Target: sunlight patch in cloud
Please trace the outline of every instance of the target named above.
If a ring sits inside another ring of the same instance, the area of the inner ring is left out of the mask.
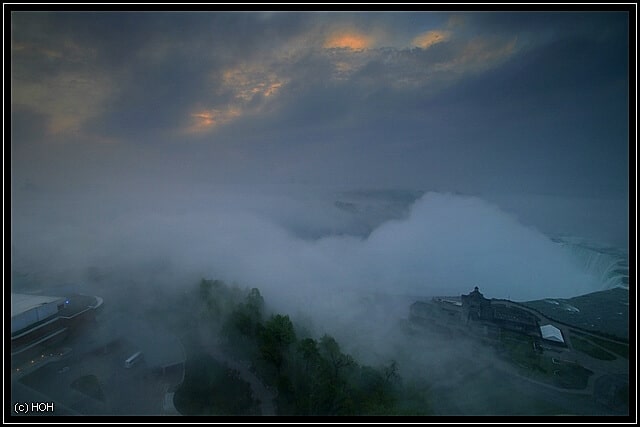
[[[257,64],[245,64],[225,70],[222,74],[222,93],[228,94],[231,99],[226,105],[215,108],[198,109],[190,114],[191,124],[186,128],[186,133],[201,133],[210,131],[250,113],[260,112],[269,99],[276,96],[283,86],[288,83],[288,79],[281,77],[268,66],[256,63]]]
[[[368,85],[375,81],[395,89],[420,88],[430,87],[434,90],[450,83],[466,74],[493,67],[515,51],[515,40],[478,38],[466,41],[458,40],[445,46],[436,59],[422,55],[419,51],[452,39],[453,33],[448,30],[431,30],[418,35],[412,43],[420,49],[389,47],[374,47],[374,39],[381,39],[381,34],[375,37],[350,30],[332,31],[325,39],[322,50],[309,50],[303,55],[296,50],[302,45],[298,38],[294,48],[289,44],[267,56],[259,55],[210,74],[219,86],[211,100],[201,100],[197,107],[186,112],[189,121],[186,128],[187,133],[198,133],[207,132],[251,114],[262,114],[274,105],[273,101],[292,80],[301,78],[296,70],[305,69],[305,62],[311,58],[333,68],[317,68],[321,70],[330,70],[328,75],[316,75],[308,82],[330,80],[339,84],[355,78],[360,80],[359,84]],[[318,32],[314,40],[322,40],[323,36]],[[374,67],[366,68],[374,62]]]
[[[356,51],[364,50],[373,47],[374,38],[360,33],[352,32],[342,32],[336,32],[328,36],[323,46],[326,49],[344,49]]]
[[[432,31],[428,31],[419,35],[414,38],[412,42],[413,46],[418,47],[423,49],[427,49],[432,46],[439,43],[447,41],[451,36],[451,32],[447,31],[434,30]]]
[[[12,83],[12,103],[43,115],[47,118],[47,132],[51,135],[57,135],[81,131],[84,124],[89,120],[101,115],[105,110],[106,102],[112,94],[113,86],[109,79],[103,76],[92,75],[74,72],[67,72],[39,81],[27,81],[16,78]]]
[[[200,133],[210,131],[216,127],[229,122],[239,117],[242,113],[240,109],[236,107],[231,106],[225,109],[211,109],[198,111],[191,114],[192,123],[187,130],[188,133]]]
[[[224,88],[230,90],[234,95],[234,97],[242,101],[251,101],[254,97],[259,96],[269,97],[275,95],[286,82],[286,80],[280,77],[274,72],[270,71],[267,67],[257,65],[245,65],[226,70],[223,74],[222,79]]]
[[[111,76],[103,71],[90,65],[96,59],[97,53],[96,49],[82,44],[73,39],[65,37],[54,42],[50,40],[36,43],[26,41],[12,43],[12,59],[15,64],[12,72],[11,91],[11,100],[12,106],[23,108],[43,116],[46,122],[44,131],[50,136],[68,136],[73,134],[91,138],[85,129],[87,122],[98,117],[106,112],[108,100],[118,91]],[[42,70],[38,67],[31,69],[22,67],[26,64],[33,63],[42,64]]]

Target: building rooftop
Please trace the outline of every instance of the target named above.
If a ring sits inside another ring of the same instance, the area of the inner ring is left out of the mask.
[[[39,306],[46,304],[64,300],[64,297],[34,295],[13,293],[11,295],[11,316],[13,317]]]
[[[540,326],[541,335],[544,339],[559,342],[564,344],[564,340],[561,331],[556,327],[550,324]]]
[[[503,320],[520,323],[536,326],[536,318],[524,310],[513,307],[509,307],[502,305],[494,305],[493,309],[494,319]]]

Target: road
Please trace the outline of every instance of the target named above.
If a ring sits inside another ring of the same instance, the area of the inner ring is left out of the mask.
[[[592,357],[580,351],[575,350],[571,342],[571,337],[570,326],[556,322],[546,317],[540,313],[530,309],[520,304],[501,300],[500,303],[527,311],[538,318],[540,324],[552,324],[561,330],[567,346],[556,358],[566,361],[575,362],[595,373],[589,377],[586,388],[580,391],[581,393],[593,395],[596,400],[601,401],[607,401],[613,399],[609,394],[613,393],[611,387],[603,384],[614,383],[618,386],[624,381],[620,378],[628,377],[629,369],[629,360],[605,349],[601,349],[616,358],[612,360],[603,360]],[[590,342],[590,337],[596,337],[602,340],[618,343],[617,341],[598,336],[599,335],[584,332],[581,338]]]
[[[531,396],[544,396],[550,405],[558,404],[567,408],[575,409],[575,413],[596,414],[622,414],[628,411],[621,396],[628,387],[629,360],[604,349],[615,359],[611,360],[601,360],[574,349],[571,340],[572,333],[569,326],[555,321],[523,305],[504,300],[498,300],[500,304],[526,311],[537,317],[540,325],[549,324],[556,326],[561,330],[567,347],[555,347],[553,357],[558,360],[577,364],[593,372],[589,377],[585,388],[578,390],[562,388],[550,383],[546,383],[522,376],[513,366],[508,365],[502,366],[503,374],[500,380],[504,383],[508,379],[513,385],[513,391],[530,392]],[[446,327],[473,338],[479,335],[468,330],[463,324],[450,320]],[[464,407],[450,406],[445,405],[442,406],[447,411],[466,413]],[[585,333],[581,338],[589,342],[593,336],[602,339],[598,335]],[[487,381],[480,389],[489,385],[492,381]],[[480,400],[484,396],[475,396]],[[471,411],[478,410],[475,406]],[[606,339],[612,342],[618,341]]]
[[[273,402],[276,396],[275,392],[266,386],[262,382],[254,373],[250,371],[250,362],[246,360],[241,360],[233,358],[221,350],[221,346],[214,342],[212,343],[208,340],[202,339],[203,347],[211,356],[224,363],[230,368],[236,370],[240,373],[240,378],[250,384],[254,399],[259,400],[259,405],[262,415],[276,415],[275,406]]]

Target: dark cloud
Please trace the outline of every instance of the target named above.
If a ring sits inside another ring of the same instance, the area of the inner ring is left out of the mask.
[[[210,185],[296,183],[344,187],[353,186],[400,187],[472,193],[536,193],[625,198],[628,192],[628,15],[621,13],[415,13],[17,13],[12,16],[12,177],[21,182],[68,191],[110,189],[146,191],[174,183],[181,188],[206,188]],[[329,39],[338,47],[325,49]]]
[[[628,33],[628,26],[629,12],[621,11],[582,11],[582,12],[566,10],[567,11],[545,12],[521,11],[486,13],[458,13],[452,15],[458,18],[458,28],[465,28],[474,31],[510,34],[519,33],[555,38],[566,36],[585,36],[590,38],[617,37],[626,37]]]

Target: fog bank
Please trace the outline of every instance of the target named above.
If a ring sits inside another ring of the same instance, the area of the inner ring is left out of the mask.
[[[41,279],[59,281],[86,281],[89,268],[118,277],[153,277],[152,286],[176,286],[180,277],[213,277],[262,289],[269,300],[296,305],[345,291],[388,293],[402,295],[456,295],[478,286],[489,297],[529,300],[548,297],[563,298],[596,290],[596,284],[555,244],[545,235],[519,223],[515,217],[477,197],[429,192],[412,205],[407,216],[383,222],[367,236],[327,235],[318,239],[302,239],[281,224],[300,218],[300,224],[324,221],[339,228],[346,220],[334,206],[310,199],[303,204],[283,196],[241,197],[217,195],[199,203],[154,205],[154,209],[137,208],[109,214],[91,204],[60,207],[54,203],[39,205],[14,220],[12,269],[23,273],[39,274]]]

